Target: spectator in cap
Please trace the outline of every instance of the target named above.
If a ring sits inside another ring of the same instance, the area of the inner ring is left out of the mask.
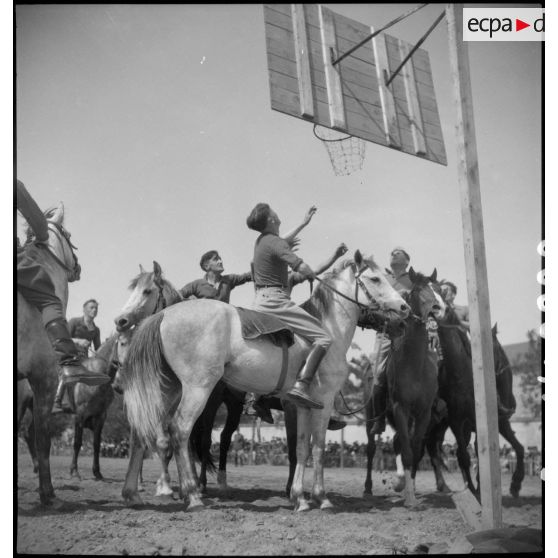
[[[200,267],[205,273],[204,277],[193,281],[185,285],[180,291],[183,298],[202,298],[219,300],[223,302],[229,303],[230,299],[230,294],[233,289],[245,283],[252,281],[252,277],[250,272],[239,274],[223,274],[224,269],[223,262],[219,254],[216,250],[210,250],[202,255],[200,261]]]

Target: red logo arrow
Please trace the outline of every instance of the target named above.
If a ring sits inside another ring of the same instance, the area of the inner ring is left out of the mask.
[[[516,18],[516,31],[519,31],[524,29],[531,26],[531,25],[521,20]]]

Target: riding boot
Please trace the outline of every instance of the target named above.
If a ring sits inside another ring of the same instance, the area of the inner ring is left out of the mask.
[[[46,324],[45,329],[59,360],[59,364],[62,369],[62,380],[64,384],[69,384],[80,382],[90,386],[97,386],[110,382],[110,377],[104,374],[91,372],[82,366],[80,362],[77,349],[71,338],[66,320],[62,318],[58,318]]]
[[[328,423],[327,428],[327,430],[333,431],[343,429],[347,424],[344,420],[336,418],[332,416],[331,416]]]
[[[51,410],[52,414],[66,413],[70,413],[73,411],[70,407],[62,405],[62,400],[65,390],[66,384],[63,378],[61,378],[58,384],[53,406]]]
[[[299,406],[318,409],[323,409],[323,405],[319,402],[313,400],[308,393],[309,386],[313,379],[319,366],[327,351],[327,349],[319,345],[313,345],[305,363],[298,375],[295,383],[293,387],[284,397]]]
[[[382,383],[376,383],[372,389],[372,400],[374,415],[374,421],[370,431],[370,435],[378,435],[384,432],[386,424],[385,420],[386,402],[386,386]]]

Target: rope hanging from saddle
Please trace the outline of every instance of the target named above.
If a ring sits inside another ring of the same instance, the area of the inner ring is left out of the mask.
[[[340,411],[337,407],[334,401],[334,407],[337,413],[343,416],[350,416],[362,411],[366,408],[372,397],[372,389],[370,389],[370,393],[364,404],[360,407],[355,410],[351,411],[341,391],[339,393],[344,405],[348,412]],[[377,371],[379,360],[380,352],[379,350],[376,355],[375,363],[373,368],[371,367],[372,376],[376,370]],[[385,335],[387,328],[387,320],[385,320],[381,335]],[[376,418],[371,420],[379,420],[380,416]],[[365,376],[365,382],[367,379]]]

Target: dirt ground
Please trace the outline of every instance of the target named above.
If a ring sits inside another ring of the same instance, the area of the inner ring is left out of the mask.
[[[287,467],[260,465],[229,468],[230,498],[222,498],[218,492],[214,477],[210,477],[205,510],[188,513],[177,495],[177,474],[173,462],[171,468],[174,497],[155,498],[155,482],[159,475],[158,459],[148,459],[144,465],[144,506],[138,509],[126,508],[120,495],[128,459],[101,458],[101,470],[106,480],[96,482],[91,471],[92,459],[84,455],[80,462],[81,480],[69,477],[70,457],[54,456],[51,461],[55,492],[66,503],[59,511],[44,509],[39,504],[37,483],[28,454],[20,452],[18,459],[18,484],[17,551],[21,553],[49,554],[238,555],[364,554],[413,553],[419,544],[427,544],[432,551],[443,553],[454,540],[469,531],[449,496],[435,493],[433,473],[420,471],[417,476],[417,491],[425,509],[411,512],[403,507],[401,497],[391,489],[391,473],[374,473],[374,496],[366,501],[362,496],[365,469],[325,469],[326,489],[336,509],[328,513],[315,509],[302,514],[294,514],[290,503],[283,495],[287,474]],[[542,527],[541,481],[539,477],[526,477],[520,499],[503,496],[503,518],[506,526]],[[503,475],[502,484],[506,495],[510,480],[509,475]],[[311,468],[307,473],[305,486],[309,491],[312,474]]]

